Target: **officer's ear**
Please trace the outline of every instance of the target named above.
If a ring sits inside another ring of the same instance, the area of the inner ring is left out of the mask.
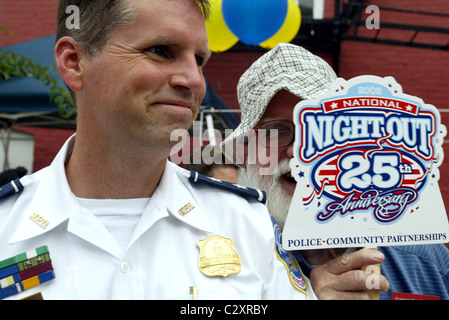
[[[56,64],[60,75],[65,84],[73,91],[79,91],[83,88],[82,71],[83,73],[82,63],[83,59],[86,54],[85,50],[82,47],[78,42],[71,37],[65,36],[67,37],[63,37],[57,41],[54,52]]]

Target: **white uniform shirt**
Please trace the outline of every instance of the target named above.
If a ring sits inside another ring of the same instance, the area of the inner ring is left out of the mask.
[[[71,154],[70,143],[71,137],[66,143],[50,166],[24,179],[26,183],[25,189],[19,194],[0,200],[0,261],[43,245],[48,246],[56,278],[10,297],[16,300],[40,292],[44,299],[193,299],[189,287],[196,287],[198,299],[317,299],[309,285],[306,295],[292,286],[289,280],[285,266],[278,259],[274,250],[273,230],[266,207],[255,199],[246,199],[238,194],[201,184],[192,184],[187,177],[188,172],[168,161],[159,185],[143,211],[125,251],[118,245],[105,226],[92,214],[85,209],[71,191],[66,178],[64,166],[67,154]],[[232,245],[241,260],[241,272],[223,277],[209,277],[202,273],[199,267],[199,248],[196,243],[213,235],[218,235],[232,240]],[[187,205],[192,209],[182,216],[178,211]],[[41,222],[29,218],[38,214]]]

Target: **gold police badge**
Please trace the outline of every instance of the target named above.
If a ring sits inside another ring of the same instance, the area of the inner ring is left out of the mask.
[[[225,277],[229,275],[238,273],[241,269],[241,262],[239,257],[232,245],[233,243],[231,239],[217,235],[213,235],[205,239],[198,241],[197,246],[199,247],[200,251],[198,262],[199,268],[204,275],[209,276],[220,276]]]

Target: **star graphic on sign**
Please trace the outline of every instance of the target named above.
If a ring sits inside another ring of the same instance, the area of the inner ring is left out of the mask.
[[[299,174],[298,174],[300,178],[304,177],[305,175],[306,174],[302,171],[300,171]]]
[[[334,102],[331,104],[332,109],[334,109],[338,108],[338,103]]]
[[[408,105],[405,107],[407,111],[412,111],[412,106]]]

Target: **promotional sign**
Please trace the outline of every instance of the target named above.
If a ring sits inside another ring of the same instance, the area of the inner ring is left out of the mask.
[[[301,101],[295,108],[294,114],[295,130],[294,156],[290,165],[297,184],[283,232],[283,247],[287,250],[318,249],[337,247],[371,247],[397,245],[444,243],[449,241],[449,229],[447,217],[438,184],[440,166],[443,160],[442,142],[447,130],[441,123],[439,112],[434,106],[426,104],[419,98],[404,94],[401,87],[392,77],[361,76],[349,80],[337,79],[329,93],[314,100]]]

